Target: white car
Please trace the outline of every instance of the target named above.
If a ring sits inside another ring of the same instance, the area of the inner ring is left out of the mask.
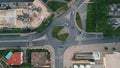
[[[68,23],[65,23],[66,26],[68,26]]]
[[[75,13],[74,9],[72,12],[71,10],[71,15],[74,15]]]

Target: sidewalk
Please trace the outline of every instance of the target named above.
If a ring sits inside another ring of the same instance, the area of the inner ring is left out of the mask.
[[[72,58],[74,54],[74,53],[85,52],[100,52],[101,60],[96,62],[96,63],[101,64],[103,63],[103,58],[104,54],[109,53],[113,53],[112,47],[113,49],[113,47],[116,48],[117,53],[118,52],[120,52],[120,43],[106,43],[102,44],[95,44],[89,45],[85,46],[87,45],[82,45],[72,46],[67,49],[66,50],[64,53],[64,54],[63,58],[64,56],[63,61],[63,65],[65,68],[69,68],[72,67]],[[104,47],[108,47],[108,50],[105,50]]]

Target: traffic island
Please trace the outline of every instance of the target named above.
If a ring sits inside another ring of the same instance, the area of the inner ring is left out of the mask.
[[[52,33],[52,37],[60,41],[65,42],[67,40],[69,33],[65,33],[59,34],[60,31],[66,27],[62,26],[56,26],[55,28],[54,26]]]
[[[76,23],[78,28],[81,29],[82,29],[82,23],[81,18],[78,12],[77,11],[76,18]]]

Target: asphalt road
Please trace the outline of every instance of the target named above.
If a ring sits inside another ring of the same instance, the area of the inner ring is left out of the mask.
[[[55,50],[55,64],[56,62],[55,68],[63,68],[63,56],[64,52],[66,49],[67,48],[74,45],[79,45],[83,44],[81,45],[94,44],[99,43],[120,42],[120,38],[105,38],[89,39],[85,39],[81,41],[77,41],[76,39],[77,35],[82,36],[81,34],[84,34],[81,32],[76,28],[74,19],[76,12],[73,14],[71,12],[76,10],[76,8],[77,8],[82,4],[84,0],[76,0],[76,2],[71,6],[73,7],[71,7],[61,15],[54,20],[52,24],[47,27],[44,31],[40,33],[36,33],[25,36],[20,36],[16,35],[10,36],[6,35],[2,36],[4,35],[0,35],[0,47],[19,47],[38,46],[48,45],[48,44],[53,46],[53,47]],[[69,29],[70,33],[66,42],[61,42],[52,37],[52,30],[55,26],[59,26],[57,25],[63,25],[67,27]],[[45,35],[45,34],[47,35],[47,39],[40,40],[34,41],[33,40],[41,37]],[[66,19],[65,16],[70,13],[71,13],[70,15],[70,19]],[[83,13],[83,11],[80,11],[84,9],[84,8],[81,9],[80,7],[79,12],[79,13]],[[65,25],[65,22],[69,23],[67,24],[69,25]]]

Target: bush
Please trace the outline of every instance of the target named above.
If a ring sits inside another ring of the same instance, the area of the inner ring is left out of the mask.
[[[108,47],[104,47],[105,50],[108,50]]]
[[[35,31],[39,33],[43,31],[44,29],[48,27],[48,24],[49,26],[52,22],[54,17],[54,14],[52,14],[52,15],[45,20],[44,20],[40,26],[35,29]]]
[[[59,10],[57,9],[63,8],[63,10],[68,8],[66,3],[54,1],[49,1],[47,4],[49,8],[53,10],[54,11]]]
[[[68,2],[73,1],[71,0],[64,0]]]
[[[11,68],[6,64],[8,63],[3,62],[5,61],[0,60],[0,63],[3,64],[4,68]]]
[[[19,65],[15,66],[12,66],[12,68],[32,68],[34,67],[30,64],[24,63],[22,65],[18,66]]]
[[[45,3],[49,0],[41,0]]]

